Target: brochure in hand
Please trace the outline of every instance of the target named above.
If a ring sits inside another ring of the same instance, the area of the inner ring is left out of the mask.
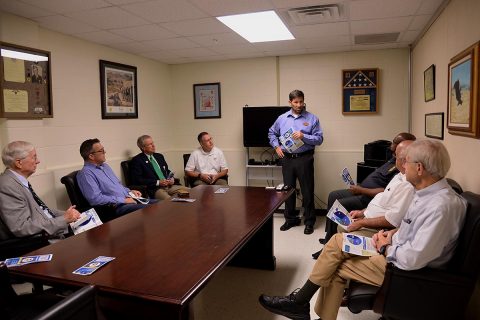
[[[374,247],[372,242],[372,238],[362,236],[349,233],[343,233],[343,238],[342,251],[352,254],[362,256],[371,256],[378,255],[378,253]]]
[[[327,214],[327,217],[336,223],[343,227],[346,227],[350,225],[352,221],[352,219],[348,211],[342,206],[338,200],[336,200],[332,206]]]
[[[299,139],[294,139],[291,137],[294,131],[293,128],[289,128],[284,134],[279,137],[280,142],[288,152],[292,153],[293,152],[299,148],[304,145],[303,141]]]
[[[343,180],[347,186],[347,188],[348,188],[353,185],[355,185],[355,183],[352,178],[347,168],[344,168],[341,175]]]
[[[95,209],[92,208],[88,210],[81,213],[80,217],[77,221],[70,223],[70,226],[72,230],[75,235],[93,228],[95,227],[103,224],[95,210]]]
[[[149,199],[141,197],[142,196],[136,196],[134,192],[132,191],[130,191],[129,194],[129,196],[138,202],[138,203],[143,204],[147,204],[149,203]]]

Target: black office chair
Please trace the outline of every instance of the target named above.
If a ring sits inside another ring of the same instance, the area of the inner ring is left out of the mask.
[[[131,173],[130,175],[129,165],[130,167],[131,160],[126,160],[121,162],[121,167],[125,183],[125,184],[129,189],[133,190],[137,190],[141,192],[143,197],[148,197],[148,190],[146,185],[136,185],[132,184]]]
[[[184,182],[185,186],[192,188],[194,187],[194,183],[196,179],[197,180],[196,178],[192,178],[188,176],[185,173],[184,178]],[[190,153],[186,154],[183,154],[183,155],[184,169],[190,157]],[[228,174],[221,179],[225,179],[227,182],[228,185]]]
[[[115,209],[112,205],[92,206],[90,205],[83,195],[78,185],[76,178],[78,170],[72,172],[65,176],[60,179],[61,183],[64,184],[71,203],[76,206],[76,209],[81,212],[89,209],[93,207],[103,222],[110,221],[116,217],[115,213]]]
[[[407,319],[411,320],[440,319],[463,319],[470,298],[480,271],[480,255],[477,250],[480,246],[480,195],[465,191],[462,195],[467,201],[468,205],[464,226],[460,234],[455,254],[445,269],[433,269],[428,267],[412,271],[401,270],[392,264],[388,264],[384,280],[380,288],[351,281],[348,296],[348,309],[354,313],[372,309],[377,313],[382,314],[383,319]]]
[[[12,237],[6,240],[0,240],[0,262],[8,258],[17,257],[21,256],[31,251],[36,250],[45,246],[49,244],[47,236],[43,233],[39,233],[31,236],[21,237],[15,237],[12,233]],[[0,224],[4,225],[3,223],[0,219]]]

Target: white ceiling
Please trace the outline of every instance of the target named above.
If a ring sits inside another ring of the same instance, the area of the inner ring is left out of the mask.
[[[0,10],[33,20],[43,27],[59,32],[170,64],[269,56],[279,56],[314,53],[408,47],[418,38],[431,19],[447,0],[147,0],[0,0]],[[292,40],[251,44],[217,20],[216,16],[262,11],[275,10],[286,24],[296,39]],[[339,4],[342,15],[337,21],[296,25],[286,10],[291,8],[327,4]],[[399,32],[396,42],[355,45],[355,35],[363,35]]]

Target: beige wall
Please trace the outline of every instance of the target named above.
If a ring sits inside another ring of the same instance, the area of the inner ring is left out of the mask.
[[[356,175],[356,162],[361,161],[363,157],[363,144],[378,139],[392,139],[396,133],[408,130],[408,49],[384,50],[280,57],[277,65],[276,58],[265,58],[177,65],[172,66],[172,92],[185,127],[175,138],[179,153],[190,150],[198,145],[195,140],[196,134],[202,130],[209,131],[213,136],[217,145],[224,150],[230,169],[230,184],[235,185],[245,185],[245,149],[242,142],[242,109],[244,105],[259,106],[277,105],[277,95],[281,105],[288,105],[288,93],[294,89],[302,89],[306,96],[305,100],[309,110],[318,116],[325,133],[325,143],[316,149],[316,193],[322,201],[326,201],[329,191],[335,188],[344,188],[343,183],[340,178],[341,169],[346,166]],[[380,80],[379,113],[372,115],[356,115],[344,116],[341,112],[341,70],[351,68],[364,68],[377,66],[380,70]],[[221,82],[222,106],[222,119],[193,120],[193,97],[190,93],[194,83]],[[277,93],[277,79],[279,83],[279,90]]]
[[[412,57],[413,66],[412,93],[412,129],[414,134],[421,137],[424,133],[424,114],[434,112],[445,112],[445,122],[447,114],[448,72],[448,64],[450,59],[474,43],[480,40],[480,21],[479,17],[480,7],[480,0],[452,0],[437,20],[413,50]],[[445,123],[445,137],[444,142],[450,153],[452,164],[449,176],[456,180],[465,189],[480,194],[480,172],[478,168],[478,160],[480,156],[480,140],[453,135],[449,134]],[[423,94],[423,71],[432,64],[436,65],[436,99],[425,104]],[[472,297],[468,314],[468,319],[480,319],[480,307],[478,303],[480,296],[480,280],[478,280],[476,291]]]
[[[170,74],[168,66],[148,59],[114,50],[71,37],[40,28],[35,23],[7,14],[0,14],[0,41],[51,51],[51,57],[53,104],[54,117],[50,119],[36,120],[0,120],[0,126],[2,149],[5,142],[16,140],[28,140],[36,146],[41,162],[35,176],[31,179],[40,196],[51,206],[64,208],[69,204],[64,187],[58,182],[62,175],[80,167],[83,163],[78,151],[80,143],[87,138],[98,137],[103,143],[107,152],[107,159],[116,173],[121,174],[118,162],[137,152],[136,137],[146,132],[150,133],[165,150],[171,147],[171,122],[173,111],[168,107],[171,103],[170,98]],[[138,70],[138,90],[139,118],[124,120],[102,120],[100,106],[99,63],[100,59],[136,66]]]
[[[447,108],[448,66],[450,59],[474,43],[480,40],[480,21],[479,17],[480,7],[480,0],[452,0],[437,20],[413,50],[412,57],[413,66],[412,93],[412,132],[419,137],[424,137],[424,114],[434,112],[445,112],[445,137],[444,142],[450,153],[452,164],[449,176],[458,181],[463,188],[480,194],[478,160],[480,156],[480,140],[453,135],[449,134],[446,125]],[[425,103],[423,87],[423,71],[434,63],[436,67],[436,88],[435,100]]]

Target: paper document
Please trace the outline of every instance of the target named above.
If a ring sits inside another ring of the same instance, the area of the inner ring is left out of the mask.
[[[142,196],[136,196],[131,190],[129,193],[129,196],[138,202],[138,203],[143,204],[147,204],[149,203],[149,199],[141,197]]]
[[[352,220],[352,219],[348,211],[342,206],[338,200],[336,200],[332,206],[327,214],[327,217],[336,223],[345,228],[351,224]]]
[[[4,262],[7,267],[13,267],[20,266],[28,264],[35,263],[51,261],[51,260],[53,256],[52,254],[48,254],[44,255],[39,255],[20,257],[6,259]]]
[[[347,188],[348,188],[353,185],[355,185],[355,183],[352,178],[347,168],[344,168],[341,175],[343,180],[347,186]]]
[[[365,256],[369,256],[378,255],[378,253],[374,247],[372,242],[372,238],[362,236],[348,233],[343,233],[343,238],[342,251],[352,254],[356,255]]]
[[[230,189],[228,188],[223,187],[218,189],[213,193],[225,193]]]
[[[70,226],[74,234],[78,234],[82,232],[86,231],[95,227],[103,224],[95,210],[95,209],[91,208],[91,209],[81,213],[80,217],[77,221],[70,223]]]
[[[187,198],[181,198],[177,197],[173,197],[172,196],[171,201],[176,202],[193,202],[197,199]]]
[[[289,128],[284,134],[279,137],[280,142],[288,152],[292,153],[293,152],[299,148],[304,145],[303,141],[299,139],[294,139],[291,137],[294,131],[293,128]]]

